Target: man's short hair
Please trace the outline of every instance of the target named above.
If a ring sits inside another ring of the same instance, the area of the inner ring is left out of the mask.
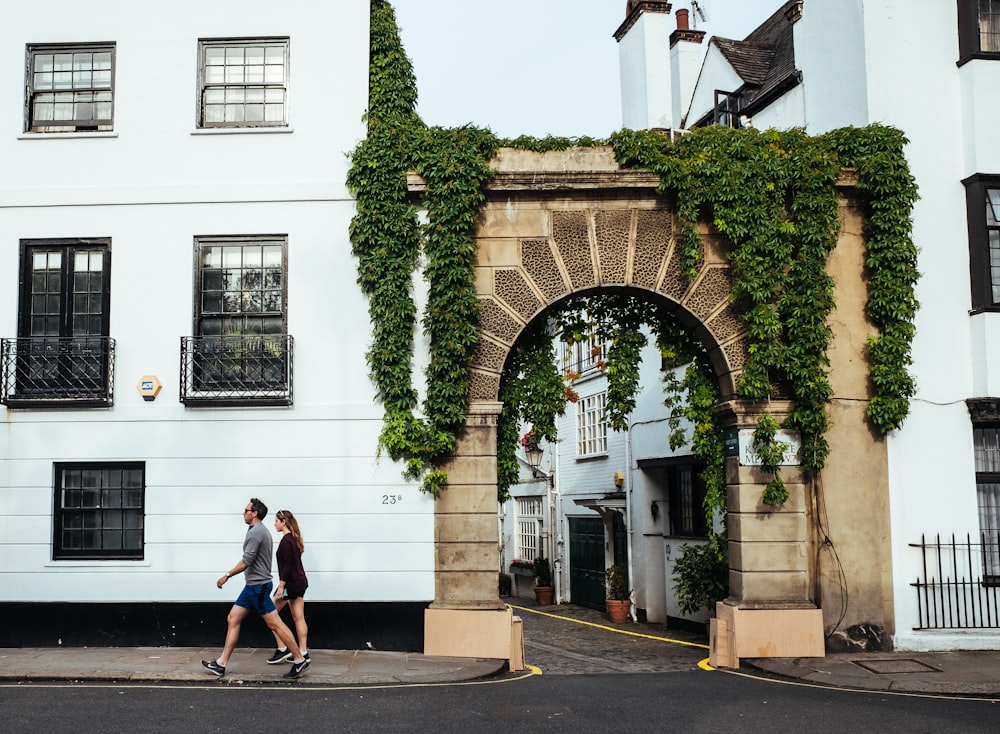
[[[267,507],[259,498],[251,498],[250,500],[251,510],[256,513],[256,517],[260,520],[263,521],[269,511]]]

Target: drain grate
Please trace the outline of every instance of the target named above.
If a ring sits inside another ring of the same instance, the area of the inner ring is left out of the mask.
[[[941,672],[941,670],[914,659],[886,659],[884,660],[867,660],[863,662],[855,660],[853,662],[859,666],[873,673],[881,675],[907,673],[914,673]]]

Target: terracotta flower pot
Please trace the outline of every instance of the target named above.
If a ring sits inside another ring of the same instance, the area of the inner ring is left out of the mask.
[[[606,599],[606,608],[612,623],[623,623],[627,621],[631,604],[630,600],[622,600]]]
[[[551,586],[533,586],[538,605],[543,606],[552,605],[554,597],[554,588]]]

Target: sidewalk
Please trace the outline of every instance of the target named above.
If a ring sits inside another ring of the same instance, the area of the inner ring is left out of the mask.
[[[290,664],[268,665],[266,660],[274,649],[238,648],[230,659],[226,674],[219,679],[203,669],[200,661],[214,659],[220,649],[155,647],[133,648],[88,647],[80,648],[0,648],[0,681],[99,681],[211,683],[218,681],[230,684],[290,683],[281,677],[290,669]],[[457,682],[485,677],[507,670],[507,661],[501,660],[427,656],[418,653],[347,650],[310,650],[311,664],[309,670],[298,680],[307,685],[338,686],[393,685]]]
[[[742,659],[741,672],[757,672],[819,686],[867,690],[880,692],[1000,698],[1000,651],[957,651],[943,652],[836,653],[822,658],[796,658]]]
[[[562,674],[594,672],[664,672],[697,669],[698,660],[707,663],[708,653],[706,636],[648,624],[611,624],[603,612],[572,605],[538,606],[526,599],[509,599],[524,624],[527,664],[547,666],[532,658],[544,651],[570,660]],[[739,674],[827,687],[884,692],[1000,698],[1000,651],[929,652],[839,653],[820,658],[783,658],[743,659]],[[0,648],[0,681],[102,681],[205,684],[282,684],[289,665],[266,665],[271,648],[238,648],[231,659],[225,676],[217,678],[203,670],[199,661],[217,656],[219,648],[130,648],[92,647],[84,648]],[[365,650],[311,650],[312,665],[298,683],[315,686],[365,686],[451,683],[479,679],[507,672],[507,661],[501,660],[426,656],[420,653]],[[594,661],[609,663],[589,672]]]

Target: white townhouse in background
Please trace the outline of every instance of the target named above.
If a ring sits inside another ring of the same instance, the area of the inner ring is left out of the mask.
[[[297,515],[305,537],[314,645],[350,647],[358,640],[411,646],[420,639],[423,607],[434,598],[433,503],[402,478],[398,467],[375,456],[382,415],[364,364],[371,331],[347,232],[355,208],[345,184],[350,152],[365,135],[369,50],[369,1],[281,4],[252,0],[232,5],[181,0],[166,6],[104,0],[88,5],[55,0],[44,5],[7,8],[0,26],[0,403],[4,423],[0,452],[0,645],[57,643],[222,644],[225,612],[239,588],[216,589],[214,581],[239,558],[245,527],[239,514],[249,497],[260,496],[273,512],[286,507]]]
[[[744,39],[718,38],[695,28],[687,3],[630,0],[616,36],[620,46],[624,128],[683,130],[708,124],[786,129],[799,126],[812,135],[843,127],[880,123],[901,129],[909,141],[905,153],[921,194],[913,213],[913,238],[919,250],[918,311],[912,368],[917,388],[904,426],[888,435],[890,536],[885,538],[889,563],[873,572],[892,574],[889,617],[896,627],[889,643],[899,649],[1000,648],[1000,311],[1000,139],[996,136],[1000,79],[1000,5],[994,0],[860,0],[850,3],[804,0],[759,4],[774,12]],[[635,539],[649,532],[652,512],[647,501],[630,503]],[[641,475],[649,470],[634,449],[625,472]],[[879,631],[844,631],[860,640]],[[831,540],[836,543],[839,528],[831,527]],[[638,590],[644,579],[632,578]],[[645,601],[637,590],[636,605]]]
[[[705,467],[686,447],[669,448],[669,412],[664,403],[662,360],[653,336],[647,332],[647,346],[643,348],[635,410],[629,415],[627,431],[614,431],[608,426],[605,410],[609,380],[603,366],[607,346],[592,338],[569,345],[558,344],[560,371],[580,376],[571,382],[578,399],[567,404],[565,414],[557,419],[559,442],[543,445],[542,463],[533,474],[526,466],[520,483],[510,488],[512,500],[505,505],[501,525],[505,565],[515,558],[532,560],[539,553],[552,560],[558,601],[605,609],[605,568],[620,563],[628,568],[634,605],[633,617],[643,622],[676,625],[686,618],[703,623],[709,611],[686,616],[679,608],[671,579],[676,559],[685,544],[698,545],[706,541],[708,532],[702,505],[706,490],[699,474]],[[531,597],[530,583],[514,577],[514,594]]]

